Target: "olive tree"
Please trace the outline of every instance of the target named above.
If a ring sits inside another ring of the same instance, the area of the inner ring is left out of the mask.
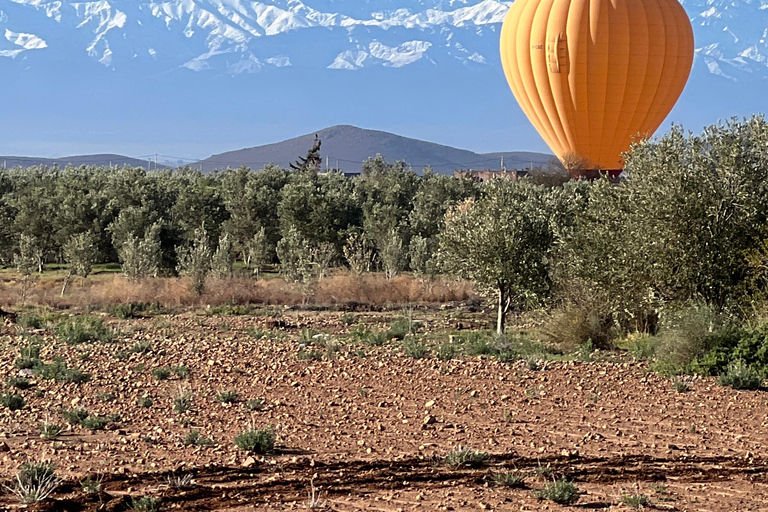
[[[182,248],[178,250],[178,267],[177,269],[180,274],[188,276],[189,280],[190,288],[197,296],[202,295],[205,288],[205,281],[207,276],[211,270],[213,252],[210,247],[208,233],[204,226],[195,230],[193,239],[191,245]]]
[[[63,253],[65,261],[69,264],[69,268],[64,280],[61,292],[62,298],[70,281],[74,276],[78,276],[84,279],[91,273],[96,257],[97,251],[94,237],[89,231],[71,236],[69,240],[63,245]]]
[[[481,290],[496,297],[497,309],[497,333],[504,333],[506,316],[511,306],[520,309],[534,306],[547,296],[550,290],[550,277],[548,257],[553,243],[553,232],[547,209],[548,197],[546,188],[523,182],[514,182],[502,179],[493,181],[486,186],[483,196],[478,200],[469,199],[453,208],[446,214],[444,231],[439,235],[439,256],[444,269],[454,275],[474,281]]]

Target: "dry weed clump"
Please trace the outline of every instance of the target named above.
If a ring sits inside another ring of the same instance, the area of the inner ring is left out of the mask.
[[[440,278],[429,280],[403,275],[388,280],[383,274],[375,273],[356,276],[344,270],[319,281],[310,296],[305,295],[299,286],[278,278],[256,279],[237,277],[223,279],[209,278],[203,294],[198,296],[190,292],[186,278],[151,278],[130,282],[121,275],[112,274],[95,276],[73,288],[62,298],[59,291],[63,276],[43,276],[29,293],[28,303],[56,307],[87,307],[95,305],[105,307],[117,304],[136,303],[157,303],[169,308],[182,306],[236,304],[291,305],[310,304],[331,306],[337,304],[356,303],[377,305],[414,302],[439,303],[467,300],[474,295],[473,283]],[[12,306],[20,295],[21,281],[7,274],[0,283],[0,293],[4,298],[4,305]]]

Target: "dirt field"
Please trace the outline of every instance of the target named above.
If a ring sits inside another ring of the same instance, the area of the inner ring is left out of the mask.
[[[108,322],[123,332],[117,341],[69,346],[44,329],[33,332],[44,339],[40,359],[49,363],[55,355],[92,376],[89,382],[65,384],[29,377],[33,387],[20,391],[27,403],[20,411],[0,410],[0,479],[8,486],[22,463],[51,460],[62,482],[53,496],[32,510],[131,511],[131,500],[144,496],[160,497],[160,510],[306,510],[309,489],[314,485],[331,511],[483,510],[631,510],[621,495],[647,495],[652,510],[727,511],[768,510],[767,394],[720,387],[714,379],[692,380],[690,392],[677,393],[671,383],[625,355],[595,356],[596,361],[503,362],[491,357],[456,354],[453,359],[439,360],[434,343],[449,336],[459,312],[438,309],[413,313],[423,327],[442,334],[427,340],[427,357],[411,358],[396,340],[377,347],[357,342],[346,336],[360,321],[370,328],[387,325],[397,313],[385,313],[287,312],[277,322],[265,316],[208,316],[192,313]],[[266,456],[250,455],[236,447],[233,440],[242,430],[273,425],[276,435],[275,453]],[[26,339],[9,324],[0,340],[0,377],[4,381],[20,373],[14,363]],[[578,501],[568,507],[534,497],[533,492],[561,476],[573,481],[581,492]],[[65,424],[59,411],[79,407],[94,415],[120,415],[101,431]],[[458,445],[489,453],[490,457],[472,467],[450,467],[442,460]],[[153,368],[186,366],[191,374],[185,380],[173,373],[163,381],[153,376]],[[56,440],[41,440],[39,425],[46,422],[68,425]],[[508,472],[524,477],[524,488],[498,486],[493,476]],[[102,476],[102,493],[86,495],[79,481]],[[192,429],[215,442],[210,446],[184,445]],[[21,506],[11,493],[0,493],[0,508],[14,510]],[[188,489],[178,489],[168,480],[191,474],[193,480]],[[217,393],[235,390],[240,397],[233,403],[219,403]],[[191,410],[175,412],[174,398],[190,398]],[[474,326],[478,319],[466,314],[461,327]]]

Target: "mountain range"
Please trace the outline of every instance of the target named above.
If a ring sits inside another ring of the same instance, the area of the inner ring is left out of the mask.
[[[335,126],[277,143],[221,153],[197,162],[188,162],[192,166],[206,172],[246,166],[257,170],[268,164],[274,164],[286,168],[300,156],[304,156],[314,143],[315,135],[321,140],[321,155],[324,161],[323,168],[330,168],[351,173],[359,173],[365,160],[380,154],[388,161],[404,161],[418,173],[429,167],[436,173],[449,174],[458,169],[499,169],[502,165],[508,169],[521,169],[535,167],[546,167],[554,155],[534,152],[511,152],[480,154],[465,150],[409,138],[382,131],[364,129],[352,126]],[[155,168],[155,161],[139,160],[117,155],[81,155],[56,159],[9,157],[0,156],[0,167],[27,167],[35,165],[59,166],[74,165],[130,166],[148,168]]]
[[[77,151],[125,153],[143,157],[158,152],[193,160],[227,149],[284,139],[317,125],[352,124],[370,126],[484,152],[513,149],[547,150],[513,100],[499,66],[498,31],[511,2],[492,0],[183,0],[4,0],[0,5],[0,98],[6,99],[0,142],[0,153],[59,155]],[[768,82],[768,0],[683,0],[696,34],[696,57],[690,83],[669,119],[695,129],[725,117],[765,110],[768,104],[763,90]]]

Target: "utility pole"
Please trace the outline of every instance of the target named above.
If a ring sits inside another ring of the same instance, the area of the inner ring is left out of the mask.
[[[505,170],[504,165],[504,156],[502,156],[501,159],[501,165],[500,169],[503,171]]]
[[[155,159],[155,170],[157,170],[158,166],[158,155],[156,152]]]

